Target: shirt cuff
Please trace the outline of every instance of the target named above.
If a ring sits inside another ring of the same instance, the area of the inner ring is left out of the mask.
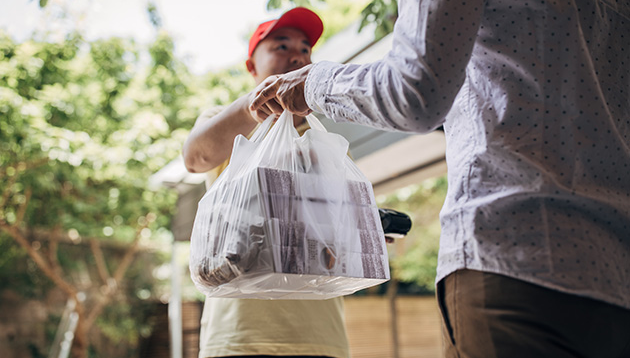
[[[324,114],[330,118],[326,110],[326,96],[330,93],[329,89],[331,81],[333,77],[334,69],[341,65],[337,63],[326,61],[314,63],[309,72],[305,84],[305,100],[310,109],[316,112]]]

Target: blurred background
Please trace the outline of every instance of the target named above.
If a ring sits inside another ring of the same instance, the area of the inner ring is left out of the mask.
[[[314,60],[360,63],[378,59],[391,47],[391,33],[396,17],[396,0],[73,0],[0,0],[0,355],[5,358],[22,357],[197,357],[198,333],[203,296],[193,286],[188,275],[188,237],[197,201],[203,193],[203,178],[186,173],[181,162],[181,146],[198,115],[207,107],[228,104],[254,87],[245,67],[247,40],[257,25],[295,6],[307,6],[321,15],[326,29],[314,52]],[[328,128],[347,137],[351,144],[351,154],[374,185],[379,207],[397,209],[410,215],[414,224],[408,236],[389,245],[392,281],[345,298],[347,319],[353,357],[442,357],[439,316],[433,294],[440,227],[438,217],[446,191],[443,133],[426,136],[381,132],[350,125],[339,125],[321,118]]]

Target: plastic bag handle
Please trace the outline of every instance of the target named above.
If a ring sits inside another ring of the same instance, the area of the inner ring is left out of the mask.
[[[320,131],[324,132],[328,132],[321,122],[320,121],[315,115],[311,114],[310,114],[306,116],[306,119],[310,127],[311,128]]]
[[[250,142],[257,143],[261,141],[266,135],[269,131],[276,118],[276,114],[272,114],[260,124],[253,134],[249,140]]]
[[[274,113],[264,120],[254,132],[249,140],[250,142],[257,143],[261,141],[268,133],[271,128],[277,117]],[[313,129],[327,133],[327,129],[323,125],[318,118],[312,114],[310,114],[305,117],[311,129]]]

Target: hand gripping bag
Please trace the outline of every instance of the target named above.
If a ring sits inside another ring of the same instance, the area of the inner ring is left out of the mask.
[[[272,127],[273,118],[266,119],[250,140],[240,135],[236,137],[229,165],[213,184],[199,202],[191,238],[190,270],[192,279],[199,290],[208,296],[263,299],[324,299],[351,294],[359,290],[385,282],[390,278],[388,259],[383,231],[371,184],[347,155],[348,143],[342,136],[328,132],[314,115],[306,116],[311,128],[300,137],[293,125],[293,116],[285,111]]]

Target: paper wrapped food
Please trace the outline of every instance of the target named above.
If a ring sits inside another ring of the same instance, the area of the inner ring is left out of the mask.
[[[300,138],[290,123],[287,127],[282,117],[265,138],[253,143],[240,137],[235,144],[230,165],[200,201],[193,229],[190,263],[191,276],[197,287],[208,296],[269,299],[324,299],[350,294],[358,290],[379,284],[389,279],[389,268],[384,236],[371,185],[347,156],[347,141],[340,136],[318,130],[310,130]]]

